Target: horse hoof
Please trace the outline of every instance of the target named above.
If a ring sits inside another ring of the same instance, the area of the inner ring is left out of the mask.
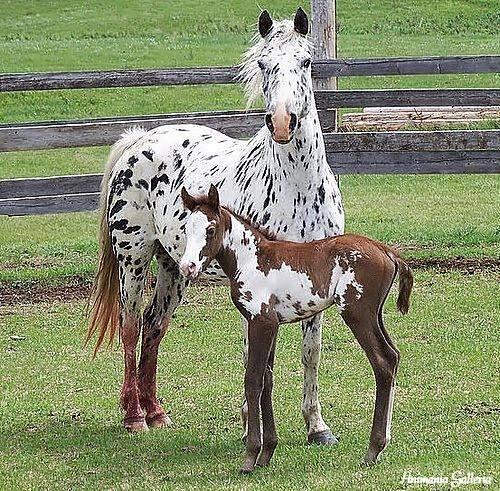
[[[245,444],[246,446],[247,440],[247,434],[244,434],[241,438],[241,440],[244,446]]]
[[[147,417],[146,420],[148,427],[153,428],[162,428],[170,426],[173,424],[171,419],[165,413],[161,413],[151,417]]]
[[[128,432],[132,433],[136,433],[148,431],[148,427],[144,419],[140,420],[135,420],[129,421],[125,420],[124,423],[124,427]]]
[[[333,434],[329,428],[325,430],[309,434],[308,437],[308,444],[330,445],[334,445],[338,444],[338,440]]]
[[[240,468],[240,473],[243,474],[249,474],[253,472],[255,468],[255,466],[253,465],[245,465]]]

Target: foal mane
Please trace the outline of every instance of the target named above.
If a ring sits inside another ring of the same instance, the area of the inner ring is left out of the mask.
[[[296,43],[304,47],[308,50],[311,50],[312,44],[303,36],[295,31],[293,21],[289,20],[284,20],[280,21],[274,21],[271,31],[263,39],[258,33],[252,37],[252,41],[253,45],[246,51],[239,66],[239,73],[237,79],[244,84],[245,88],[246,104],[248,110],[262,93],[262,75],[261,70],[258,65],[258,61],[261,56],[263,51],[273,45],[280,46],[288,43],[292,44]]]
[[[228,212],[241,222],[246,226],[261,235],[266,239],[270,241],[274,241],[278,240],[278,239],[276,234],[260,224],[256,223],[252,221],[247,217],[245,217],[237,213],[228,207],[224,206],[222,208]]]

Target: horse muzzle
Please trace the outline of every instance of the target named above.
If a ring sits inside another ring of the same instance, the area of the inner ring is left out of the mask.
[[[274,113],[268,113],[265,117],[265,122],[267,127],[271,134],[272,139],[279,144],[286,144],[290,142],[293,137],[294,132],[297,126],[297,115],[294,113],[289,113],[285,111],[277,111]]]
[[[186,261],[188,262],[182,262],[179,266],[180,272],[181,270],[182,275],[188,279],[193,280],[199,275],[199,269],[194,262],[190,261]]]

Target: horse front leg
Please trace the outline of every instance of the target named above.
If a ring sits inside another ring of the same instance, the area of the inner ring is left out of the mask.
[[[304,369],[303,398],[302,407],[302,412],[308,433],[308,442],[313,443],[330,445],[338,443],[338,441],[324,421],[321,414],[321,407],[318,394],[319,389],[318,382],[318,375],[321,351],[323,314],[321,313],[302,322],[303,343],[302,346],[302,362]]]
[[[277,330],[277,322],[266,319],[256,321],[250,321],[248,326],[249,342],[248,362],[245,374],[245,394],[248,406],[248,433],[246,443],[246,454],[243,465],[240,469],[242,473],[249,473],[253,471],[262,448],[262,439],[260,423],[260,401],[264,385],[264,378],[270,354]]]
[[[242,439],[243,443],[246,443],[248,432],[248,406],[245,394],[243,396],[243,402],[241,408],[241,420],[243,428],[243,432]],[[243,335],[243,358],[244,368],[247,369],[248,359],[248,320],[241,316],[242,321]]]
[[[264,386],[261,397],[262,424],[263,428],[263,448],[257,462],[257,466],[267,466],[271,459],[277,446],[278,440],[276,429],[272,402],[273,380],[273,373],[275,352],[276,340],[277,336],[274,337],[264,377]]]

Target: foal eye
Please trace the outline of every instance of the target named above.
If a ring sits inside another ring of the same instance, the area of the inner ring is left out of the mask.
[[[302,63],[302,67],[304,68],[308,68],[311,64],[311,59],[305,59]]]
[[[215,234],[215,227],[211,227],[207,229],[207,233],[206,234],[208,238],[212,238]]]
[[[265,66],[264,62],[262,60],[258,60],[257,63],[260,69],[263,70],[264,70]]]

